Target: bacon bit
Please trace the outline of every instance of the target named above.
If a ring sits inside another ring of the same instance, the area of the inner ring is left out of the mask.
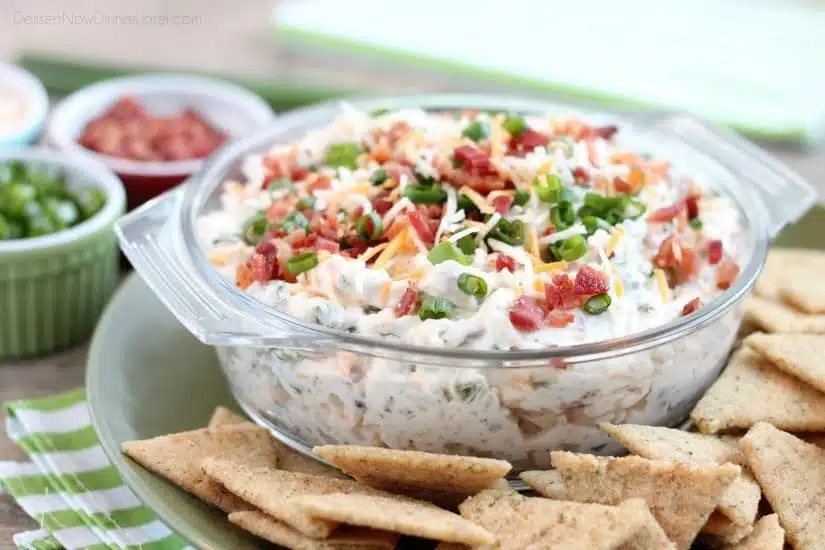
[[[568,311],[557,310],[555,311],[548,312],[545,321],[550,327],[557,328],[563,328],[574,321],[575,319],[572,313]]]
[[[317,190],[323,190],[329,188],[331,184],[331,180],[329,176],[320,174],[311,174],[308,178],[306,186],[309,192],[313,192]]]
[[[266,282],[270,280],[276,279],[279,271],[277,258],[273,255],[254,254],[250,260],[249,263],[253,279],[258,282]]]
[[[696,297],[688,302],[684,305],[681,311],[681,316],[686,316],[698,310],[702,305],[702,303],[699,297]]]
[[[556,227],[551,223],[549,223],[547,227],[542,231],[542,236],[547,236],[552,234],[556,232]]]
[[[395,307],[394,312],[396,317],[402,317],[413,313],[419,297],[419,289],[411,282],[408,287],[404,292],[399,302]]]
[[[721,240],[710,240],[707,245],[708,260],[709,264],[714,265],[718,264],[722,260],[723,254],[723,244]]]
[[[636,166],[630,167],[630,169],[626,180],[619,177],[614,178],[613,182],[615,190],[618,192],[628,194],[636,194],[645,185],[645,174],[643,170]]]
[[[729,259],[724,259],[717,269],[716,278],[716,285],[718,289],[723,290],[728,289],[738,276],[740,269],[737,263]]]
[[[509,318],[511,323],[517,330],[525,332],[531,332],[539,329],[542,325],[544,321],[546,313],[544,309],[535,298],[524,296],[520,296],[513,304],[509,312]]]
[[[497,272],[508,270],[512,273],[515,273],[517,263],[515,259],[511,256],[499,253],[496,259],[496,263],[495,267]]]
[[[306,178],[310,174],[310,170],[304,167],[296,166],[292,168],[290,175],[290,179],[294,182],[300,181]]]
[[[699,213],[699,208],[698,201],[699,197],[695,194],[692,193],[685,197],[685,204],[687,215],[688,220],[692,220],[698,217]]]
[[[356,237],[352,236],[345,241],[348,248],[339,251],[340,255],[351,258],[356,258],[362,254],[368,249],[368,245],[360,240]],[[374,257],[369,261],[374,261]]]
[[[421,240],[426,244],[433,244],[435,237],[435,235],[428,222],[423,217],[419,211],[407,211],[406,216],[410,224],[416,232]]]
[[[580,167],[576,167],[572,172],[575,180],[577,184],[585,184],[589,182],[590,178],[590,174],[584,168]]]
[[[576,296],[574,289],[574,282],[567,274],[559,273],[552,276],[552,283],[545,286],[545,297],[547,304],[548,310],[565,309],[570,309],[578,306],[581,302],[580,297]]]
[[[573,291],[577,296],[592,296],[609,292],[609,278],[603,273],[585,264],[576,274]]]
[[[682,212],[685,208],[685,200],[681,200],[670,206],[660,208],[650,214],[647,219],[650,223],[663,223],[672,220]]]
[[[468,145],[464,145],[454,149],[453,155],[456,160],[461,162],[460,169],[472,175],[483,177],[486,176],[495,175],[496,171],[490,161],[490,157],[488,153],[480,149]]]
[[[538,147],[546,145],[549,141],[549,137],[547,135],[530,128],[528,128],[520,134],[511,137],[509,145],[509,153],[516,156],[522,156]]]
[[[375,212],[379,215],[383,217],[392,207],[394,203],[386,198],[375,198],[372,202],[372,207]]]
[[[268,221],[272,222],[281,220],[295,209],[295,205],[297,201],[294,197],[287,196],[271,203],[267,209],[265,215]]]
[[[504,215],[509,211],[511,206],[513,202],[513,197],[505,195],[496,197],[492,202],[492,205],[496,211],[500,214]]]
[[[311,246],[320,251],[323,250],[328,251],[332,253],[337,253],[340,249],[340,244],[336,241],[315,235],[312,236],[315,237],[314,242]]]
[[[662,242],[657,252],[652,261],[655,267],[665,270],[667,274],[669,286],[672,288],[687,281],[693,275],[695,268],[695,255],[692,249],[683,245],[676,236],[671,235]]]
[[[274,243],[270,239],[265,236],[256,247],[254,252],[265,255],[270,255],[276,253],[276,248]]]
[[[601,138],[607,140],[611,139],[618,131],[618,127],[614,125],[606,125],[608,126],[594,127],[590,129],[590,136],[597,138]]]

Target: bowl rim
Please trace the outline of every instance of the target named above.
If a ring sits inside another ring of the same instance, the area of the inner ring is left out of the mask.
[[[68,123],[67,118],[79,110],[84,110],[90,98],[96,98],[95,102],[110,103],[120,96],[131,93],[166,92],[184,95],[206,95],[220,98],[245,110],[262,128],[275,118],[274,111],[261,97],[251,91],[228,81],[206,76],[177,73],[155,72],[114,78],[95,83],[73,92],[57,103],[46,125],[45,138],[49,144],[65,152],[89,157],[103,163],[119,175],[166,178],[188,176],[203,167],[205,159],[192,159],[168,162],[150,161],[138,161],[101,154],[81,146],[76,142],[77,128]],[[84,124],[88,123],[97,113],[93,112],[83,116]]]
[[[569,364],[621,356],[649,349],[688,335],[712,323],[741,301],[755,283],[766,258],[768,243],[768,222],[765,208],[754,192],[743,184],[732,198],[748,225],[746,233],[754,241],[751,255],[745,262],[735,283],[693,315],[677,318],[643,331],[611,339],[547,348],[510,351],[422,346],[337,330],[302,321],[266,305],[236,287],[213,268],[200,248],[196,232],[196,206],[209,181],[220,178],[231,164],[254,150],[269,138],[270,146],[276,131],[281,132],[294,126],[305,127],[308,121],[315,121],[340,111],[340,100],[334,100],[281,114],[275,127],[225,145],[210,158],[198,175],[185,185],[177,214],[175,235],[193,276],[201,279],[200,287],[212,293],[211,297],[236,313],[250,315],[263,324],[293,332],[299,340],[303,335],[317,346],[321,339],[342,349],[394,357],[401,352],[415,357],[447,361],[464,360],[493,362],[519,366],[560,358]],[[640,117],[638,112],[594,109],[568,103],[493,94],[424,94],[352,99],[346,102],[360,110],[368,111],[379,107],[400,108],[421,108],[427,110],[471,108],[536,113],[558,112],[562,109],[595,117],[621,118],[639,128],[651,124],[650,112]],[[697,155],[723,169],[739,183],[746,175],[735,172],[705,150],[679,140]],[[679,139],[660,128],[655,130],[660,135]]]
[[[31,253],[59,247],[82,240],[112,225],[123,212],[126,202],[126,193],[120,180],[105,166],[91,159],[68,155],[41,147],[0,151],[0,163],[15,160],[19,160],[25,163],[39,162],[57,165],[74,170],[88,177],[90,183],[102,189],[106,194],[107,200],[103,208],[89,219],[67,229],[48,235],[38,237],[17,239],[9,241],[0,241],[0,256],[7,253]]]
[[[7,142],[34,132],[38,126],[42,124],[47,117],[49,109],[49,102],[48,95],[42,82],[33,74],[20,66],[10,63],[0,63],[0,86],[10,88],[22,95],[27,107],[26,117],[14,125],[4,130],[0,129],[0,143]],[[8,82],[2,79],[7,76]]]

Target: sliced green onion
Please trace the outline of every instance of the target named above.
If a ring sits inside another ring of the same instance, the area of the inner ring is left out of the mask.
[[[588,314],[597,315],[606,311],[611,306],[611,299],[609,295],[605,293],[592,296],[584,303],[584,309]]]
[[[363,151],[359,144],[355,142],[346,142],[333,145],[328,149],[325,159],[326,164],[333,167],[344,167],[354,169],[358,166],[357,161],[358,157]]]
[[[544,176],[536,176],[533,181],[533,185],[536,191],[538,198],[543,202],[554,204],[560,201],[563,187],[563,183],[560,177],[556,174],[548,174]]]
[[[263,212],[260,212],[247,220],[242,227],[242,232],[241,236],[245,243],[249,245],[257,245],[260,240],[266,232],[269,226],[269,223]]]
[[[474,238],[474,234],[468,234],[458,240],[456,243],[459,249],[465,254],[469,256],[473,255],[477,247],[477,244]]]
[[[423,298],[419,314],[420,320],[435,319],[448,319],[452,317],[456,306],[448,300],[428,295]]]
[[[376,108],[369,113],[373,117],[379,117],[383,115],[390,113],[390,109],[386,108]]]
[[[703,228],[703,224],[701,220],[698,217],[693,219],[689,222],[690,227],[697,231],[702,229]]]
[[[479,298],[485,297],[488,289],[486,281],[481,277],[467,273],[462,273],[457,280],[457,285],[460,290],[466,294]]]
[[[408,198],[413,204],[441,204],[446,200],[447,194],[441,186],[436,183],[431,185],[408,185],[404,190],[404,196]]]
[[[588,235],[595,233],[599,229],[608,229],[611,227],[609,223],[601,218],[591,215],[586,215],[581,217],[581,221],[587,230]]]
[[[371,175],[370,180],[373,185],[376,186],[383,184],[389,177],[387,171],[382,167],[377,168]]]
[[[525,119],[518,115],[510,115],[503,121],[503,127],[510,135],[514,136],[518,135],[522,133],[527,129],[527,125]]]
[[[523,245],[525,234],[524,223],[520,220],[509,221],[503,218],[489,231],[488,236],[491,238],[512,246],[518,246]]]
[[[282,219],[278,224],[279,228],[288,233],[292,233],[298,230],[306,230],[310,224],[307,219],[301,212],[292,212]]]
[[[639,217],[644,214],[647,208],[645,204],[635,199],[629,198],[625,206],[624,213],[624,219],[635,219]]]
[[[454,243],[446,241],[436,245],[429,251],[428,256],[429,261],[435,265],[446,261],[453,260],[463,265],[469,265],[472,263],[472,259],[464,255],[461,249]]]
[[[383,231],[382,218],[376,213],[371,211],[371,213],[363,215],[356,221],[356,232],[359,238],[366,242],[374,241],[382,235]]]
[[[471,212],[478,211],[478,208],[474,202],[470,198],[463,194],[459,194],[457,198],[457,209],[463,210],[467,213]]]
[[[285,265],[287,272],[293,275],[297,275],[308,271],[317,266],[319,262],[317,254],[314,252],[306,252],[288,259]]]
[[[557,231],[567,228],[574,223],[576,215],[574,205],[568,201],[562,201],[551,208],[550,218]]]
[[[313,208],[316,200],[314,196],[310,195],[300,199],[295,207],[299,210],[309,210]]]
[[[580,235],[576,235],[560,242],[555,250],[558,255],[560,260],[571,262],[580,258],[586,254],[587,250],[587,244],[585,239]]]
[[[266,185],[266,189],[270,191],[279,191],[293,188],[293,182],[288,178],[284,177],[280,177]]]
[[[468,125],[462,132],[462,136],[476,142],[482,141],[487,139],[490,137],[491,133],[490,123],[485,120],[475,120]]]
[[[521,207],[525,206],[530,200],[530,193],[526,191],[522,190],[517,190],[513,198],[513,205]]]

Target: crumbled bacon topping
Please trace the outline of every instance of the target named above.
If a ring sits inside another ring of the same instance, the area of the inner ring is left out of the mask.
[[[515,272],[517,263],[513,257],[499,253],[496,258],[496,271],[500,272],[505,270],[509,270],[511,272]]]
[[[681,316],[686,316],[698,310],[702,305],[702,303],[699,297],[695,297],[684,305],[681,311]]]
[[[723,244],[721,240],[712,240],[707,243],[708,263],[714,265],[718,264],[722,260],[723,256]]]
[[[549,137],[545,134],[529,128],[519,134],[511,137],[509,148],[509,153],[516,156],[523,156],[538,147],[546,145],[549,141]]]
[[[399,302],[395,307],[394,312],[396,317],[402,317],[413,313],[417,304],[419,296],[419,291],[416,285],[411,282],[405,290]]]
[[[724,259],[718,266],[716,276],[716,285],[718,289],[723,290],[728,289],[738,276],[740,271],[740,268],[738,264],[732,260],[728,259]]]
[[[607,276],[601,272],[585,264],[576,274],[573,291],[576,295],[583,296],[591,296],[599,294],[607,293],[609,289],[609,280]]]

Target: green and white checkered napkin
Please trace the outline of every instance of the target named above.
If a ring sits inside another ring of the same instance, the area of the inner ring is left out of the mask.
[[[40,524],[41,529],[17,534],[13,539],[18,548],[40,550],[117,549],[175,550],[189,548],[189,544],[158,520],[151,509],[143,505],[123,482],[105,454],[92,426],[84,391],[78,390],[43,399],[13,402],[6,405],[6,424],[8,435],[29,454],[31,462],[0,462],[0,488],[6,490],[26,512]]]

